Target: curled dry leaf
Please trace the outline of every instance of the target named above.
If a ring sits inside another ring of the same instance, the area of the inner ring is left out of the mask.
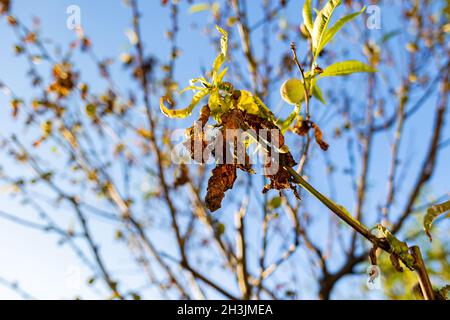
[[[204,152],[207,147],[209,143],[206,139],[203,129],[208,121],[210,116],[210,109],[208,105],[205,105],[201,110],[199,118],[196,124],[200,124],[200,127],[193,126],[187,129],[186,133],[189,138],[184,142],[184,146],[188,149],[191,159],[200,163],[209,159],[203,159]],[[198,147],[202,148],[200,153],[195,152]]]
[[[310,128],[314,130],[314,135],[316,143],[317,143],[322,150],[327,151],[329,147],[329,144],[324,141],[323,138],[323,134],[318,125],[315,123],[309,120],[302,120],[297,123],[293,128],[293,132],[301,136],[305,136],[309,132]]]
[[[297,134],[301,136],[304,136],[308,133],[311,128],[311,126],[312,122],[308,120],[301,120],[303,121],[299,121],[293,128],[292,131]]]
[[[48,91],[51,92],[56,93],[59,98],[68,96],[75,86],[75,82],[78,75],[72,71],[72,65],[69,63],[64,62],[64,63],[54,65],[52,72],[54,82],[49,86]]]
[[[267,159],[265,167],[265,175],[270,179],[270,183],[264,188],[263,193],[271,189],[280,190],[291,188],[298,197],[296,186],[292,183],[290,174],[282,167],[292,167],[296,164],[292,156],[285,145],[284,137],[278,127],[270,120],[237,108],[232,108],[222,116],[221,120],[220,129],[222,134],[214,141],[211,149],[214,149],[214,155],[218,163],[209,180],[205,202],[210,211],[215,211],[220,208],[226,191],[232,188],[237,177],[237,169],[247,172],[252,172],[250,160],[245,147],[242,141],[234,136],[227,137],[227,135],[236,133],[228,130],[240,130],[245,131],[250,130],[255,133],[259,134],[264,128],[269,135],[263,139],[269,144],[265,146],[267,153]],[[193,144],[201,142],[203,152],[206,147],[211,147],[204,139],[203,133],[196,134],[192,127],[189,131],[190,137],[187,144],[193,158]],[[208,108],[203,108],[199,120],[202,125],[206,124],[209,116]],[[270,172],[268,169],[276,164],[278,169],[275,173]],[[223,159],[235,159],[230,163],[223,164]],[[277,134],[272,136],[272,130],[276,130]],[[257,140],[263,140],[256,136]]]
[[[430,230],[435,219],[442,215],[443,215],[449,211],[450,211],[450,200],[444,203],[438,204],[428,208],[426,215],[424,217],[423,223],[425,232],[432,242],[432,238]]]
[[[313,122],[312,126],[314,130],[314,134],[316,142],[320,147],[321,149],[325,151],[328,150],[329,145],[323,140],[323,135],[319,127],[314,123]]]
[[[214,155],[219,163],[212,171],[212,175],[208,182],[207,192],[205,200],[207,208],[213,212],[219,209],[220,207],[226,191],[232,188],[237,177],[237,169],[248,172],[251,172],[251,167],[249,159],[244,146],[240,149],[238,145],[242,141],[238,141],[233,137],[226,137],[230,132],[229,130],[245,129],[246,126],[244,121],[246,113],[238,109],[233,109],[222,116],[221,130],[222,134],[215,141],[215,145],[219,146],[219,148],[214,148],[215,153]],[[238,155],[239,149],[244,151],[244,163],[241,162]],[[233,163],[222,164],[222,159],[233,159]],[[218,149],[222,146],[222,150]]]
[[[205,200],[207,208],[213,212],[219,209],[220,207],[226,191],[232,188],[237,177],[236,170],[236,165],[232,164],[219,164],[213,169],[211,177],[208,182],[207,193]]]
[[[274,151],[274,149],[282,150],[287,148],[284,137],[278,127],[272,122],[270,120],[261,118],[256,115],[246,114],[246,121],[249,126],[257,132],[262,129],[276,130],[277,134],[276,137],[279,141],[273,141],[274,137],[270,134],[266,137],[269,144],[277,148],[269,148],[267,156],[268,160],[265,166],[265,174],[271,181],[263,188],[263,193],[265,193],[272,189],[278,190],[289,189],[293,190],[295,196],[299,198],[297,190],[291,179],[291,175],[283,167],[292,167],[296,165],[296,163],[292,155],[289,151],[283,152]],[[269,168],[272,168],[275,165],[279,168],[275,174],[269,174]]]
[[[182,163],[179,168],[180,170],[179,174],[175,180],[174,185],[175,188],[186,184],[189,180],[188,169],[186,165],[187,164]]]

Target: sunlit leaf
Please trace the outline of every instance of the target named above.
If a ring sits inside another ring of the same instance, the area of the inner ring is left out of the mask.
[[[305,0],[303,8],[303,13],[302,11],[303,16],[304,24],[310,34],[312,34],[313,27],[312,14],[311,0]]]
[[[259,114],[262,118],[267,119],[271,121],[275,121],[275,117],[273,113],[270,110],[264,103],[257,95],[253,95],[253,98],[258,107],[259,111]]]
[[[216,26],[216,28],[221,34],[222,35],[221,40],[221,51],[220,53],[216,58],[213,64],[212,76],[213,80],[213,84],[217,84],[219,76],[218,77],[219,73],[221,67],[225,61],[228,53],[228,36],[227,32],[218,26]]]
[[[450,211],[450,200],[447,202],[433,206],[428,209],[423,221],[424,227],[424,229],[430,240],[431,241],[432,240],[432,236],[431,235],[430,230],[435,219],[444,214]]]
[[[316,49],[316,53],[315,54],[316,56],[320,54],[320,53],[323,49],[333,38],[337,33],[344,25],[352,20],[362,13],[363,13],[366,7],[363,7],[361,11],[350,14],[338,20],[332,27],[327,30],[325,30],[324,35],[321,40]]]
[[[205,11],[210,9],[210,5],[207,3],[198,3],[200,4],[195,4],[190,6],[189,11],[191,14],[200,12]]]
[[[196,93],[193,97],[189,106],[183,109],[179,109],[175,110],[170,109],[165,106],[165,102],[168,100],[167,97],[162,97],[160,100],[160,108],[164,115],[171,118],[185,118],[189,116],[192,112],[196,105],[209,93],[209,89],[203,89],[203,90]]]
[[[225,30],[218,26],[216,26],[216,28],[221,34],[222,35],[221,40],[221,52],[225,57],[227,56],[228,48],[228,34]]]
[[[300,113],[301,107],[300,105],[296,105],[293,112],[284,120],[278,120],[277,123],[283,133],[287,131],[294,121],[299,115]]]
[[[322,42],[328,25],[335,8],[341,4],[341,0],[331,0],[319,11],[314,23],[312,33],[312,42],[313,46],[314,58],[316,58],[319,53],[317,49],[319,48],[321,42]]]
[[[228,70],[228,67],[227,67],[223,69],[218,75],[216,79],[217,84],[218,83],[221,83]]]
[[[312,95],[320,101],[325,105],[327,104],[324,98],[321,90],[319,86],[315,83],[314,82],[312,89]]]
[[[211,84],[202,76],[200,77],[194,78],[189,81],[190,85],[190,86],[194,86],[196,83],[200,83],[204,89],[205,88],[211,87]]]
[[[219,112],[220,111],[221,99],[219,93],[219,89],[217,88],[213,88],[210,92],[210,96],[209,98],[208,105],[210,109],[212,114],[215,114]]]
[[[255,101],[253,95],[249,92],[241,89],[240,93],[240,97],[238,101],[238,108],[249,113],[254,114],[258,114],[259,110],[258,106]]]
[[[325,77],[336,76],[343,76],[348,75],[353,73],[364,72],[376,72],[376,70],[368,65],[356,60],[347,60],[349,61],[338,62],[331,65],[324,69],[323,72],[320,76],[321,78]]]
[[[194,86],[189,86],[184,88],[178,92],[180,94],[185,93],[187,91],[191,90],[196,91],[200,91],[204,89],[204,87]]]

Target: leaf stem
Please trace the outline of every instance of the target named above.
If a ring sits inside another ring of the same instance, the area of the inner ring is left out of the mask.
[[[411,254],[415,260],[415,269],[419,279],[419,283],[425,300],[435,300],[434,294],[435,296],[434,291],[424,262],[421,253],[419,246],[412,246],[410,249]]]
[[[372,234],[368,228],[352,217],[342,208],[322,194],[317,190],[310,184],[299,174],[292,168],[287,167],[289,168],[285,168],[292,176],[295,182],[310,193],[343,220],[355,230],[362,235],[371,242],[378,241],[378,239]]]
[[[359,221],[351,216],[345,209],[323,195],[310,184],[292,168],[288,167],[284,167],[291,175],[295,183],[296,183],[306,190],[321,202],[340,218],[356,231],[376,246],[389,253],[392,251],[391,245],[387,242],[373,235],[369,229]],[[421,253],[419,246],[412,246],[410,249],[411,254],[415,259],[414,268],[418,276],[420,286],[425,300],[435,300],[434,291],[424,262]]]

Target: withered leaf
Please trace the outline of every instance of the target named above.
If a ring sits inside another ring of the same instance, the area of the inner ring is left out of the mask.
[[[312,123],[308,120],[302,120],[304,121],[300,121],[292,128],[293,132],[301,136],[303,136],[307,134],[311,128]]]
[[[180,172],[176,179],[175,178],[174,187],[176,188],[185,184],[189,181],[188,169],[186,165],[187,164],[182,163],[180,166]]]
[[[196,161],[201,163],[209,159],[203,159],[203,155],[204,151],[208,146],[208,141],[205,140],[204,130],[203,129],[210,117],[210,109],[208,105],[205,105],[201,110],[200,115],[196,123],[202,125],[196,129],[195,125],[187,129],[186,134],[187,132],[188,138],[184,143],[184,145],[189,151],[191,158]],[[201,148],[201,153],[198,155],[195,154],[197,143]]]
[[[235,181],[237,176],[236,171],[236,165],[232,164],[219,164],[213,169],[211,177],[208,182],[207,193],[205,200],[207,208],[212,212],[218,210],[221,206],[222,201],[225,195],[225,192],[233,187]]]
[[[312,127],[314,130],[314,134],[316,142],[320,147],[321,149],[325,151],[328,150],[329,145],[323,140],[323,135],[319,127],[314,123],[312,123]]]

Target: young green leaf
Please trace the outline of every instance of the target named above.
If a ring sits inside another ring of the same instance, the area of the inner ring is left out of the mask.
[[[328,25],[335,8],[341,4],[341,0],[329,0],[325,6],[320,10],[314,22],[312,33],[312,42],[313,48],[314,58],[315,60],[320,52],[317,49],[319,48],[320,44],[323,40]]]
[[[312,14],[312,8],[311,4],[312,0],[305,0],[303,8],[303,13],[302,11],[303,16],[304,24],[309,33],[312,34],[313,27]]]
[[[277,124],[280,128],[282,133],[284,134],[290,127],[294,121],[294,120],[298,118],[300,113],[301,107],[300,105],[296,105],[293,111],[285,120],[279,119],[277,120]]]
[[[320,101],[325,105],[327,104],[324,98],[321,90],[319,86],[318,85],[314,83],[312,90],[312,95]]]
[[[282,204],[282,198],[278,196],[274,197],[268,202],[268,207],[271,209],[275,209],[279,208]]]
[[[431,235],[430,230],[435,219],[441,215],[445,214],[446,212],[450,211],[450,200],[447,202],[433,206],[428,209],[426,214],[424,217],[424,229],[430,240],[431,241],[432,240],[432,236]]]
[[[324,35],[316,50],[316,56],[318,56],[323,49],[333,38],[337,33],[344,25],[352,20],[362,13],[363,13],[366,7],[363,7],[361,11],[350,14],[338,20],[332,27],[325,31]]]
[[[401,32],[400,28],[389,32],[383,35],[383,36],[378,43],[383,44],[387,42],[394,37],[402,33]]]
[[[334,76],[343,76],[348,75],[353,73],[364,72],[376,72],[376,70],[368,65],[356,60],[347,60],[349,61],[338,62],[331,65],[324,69],[319,78]]]

